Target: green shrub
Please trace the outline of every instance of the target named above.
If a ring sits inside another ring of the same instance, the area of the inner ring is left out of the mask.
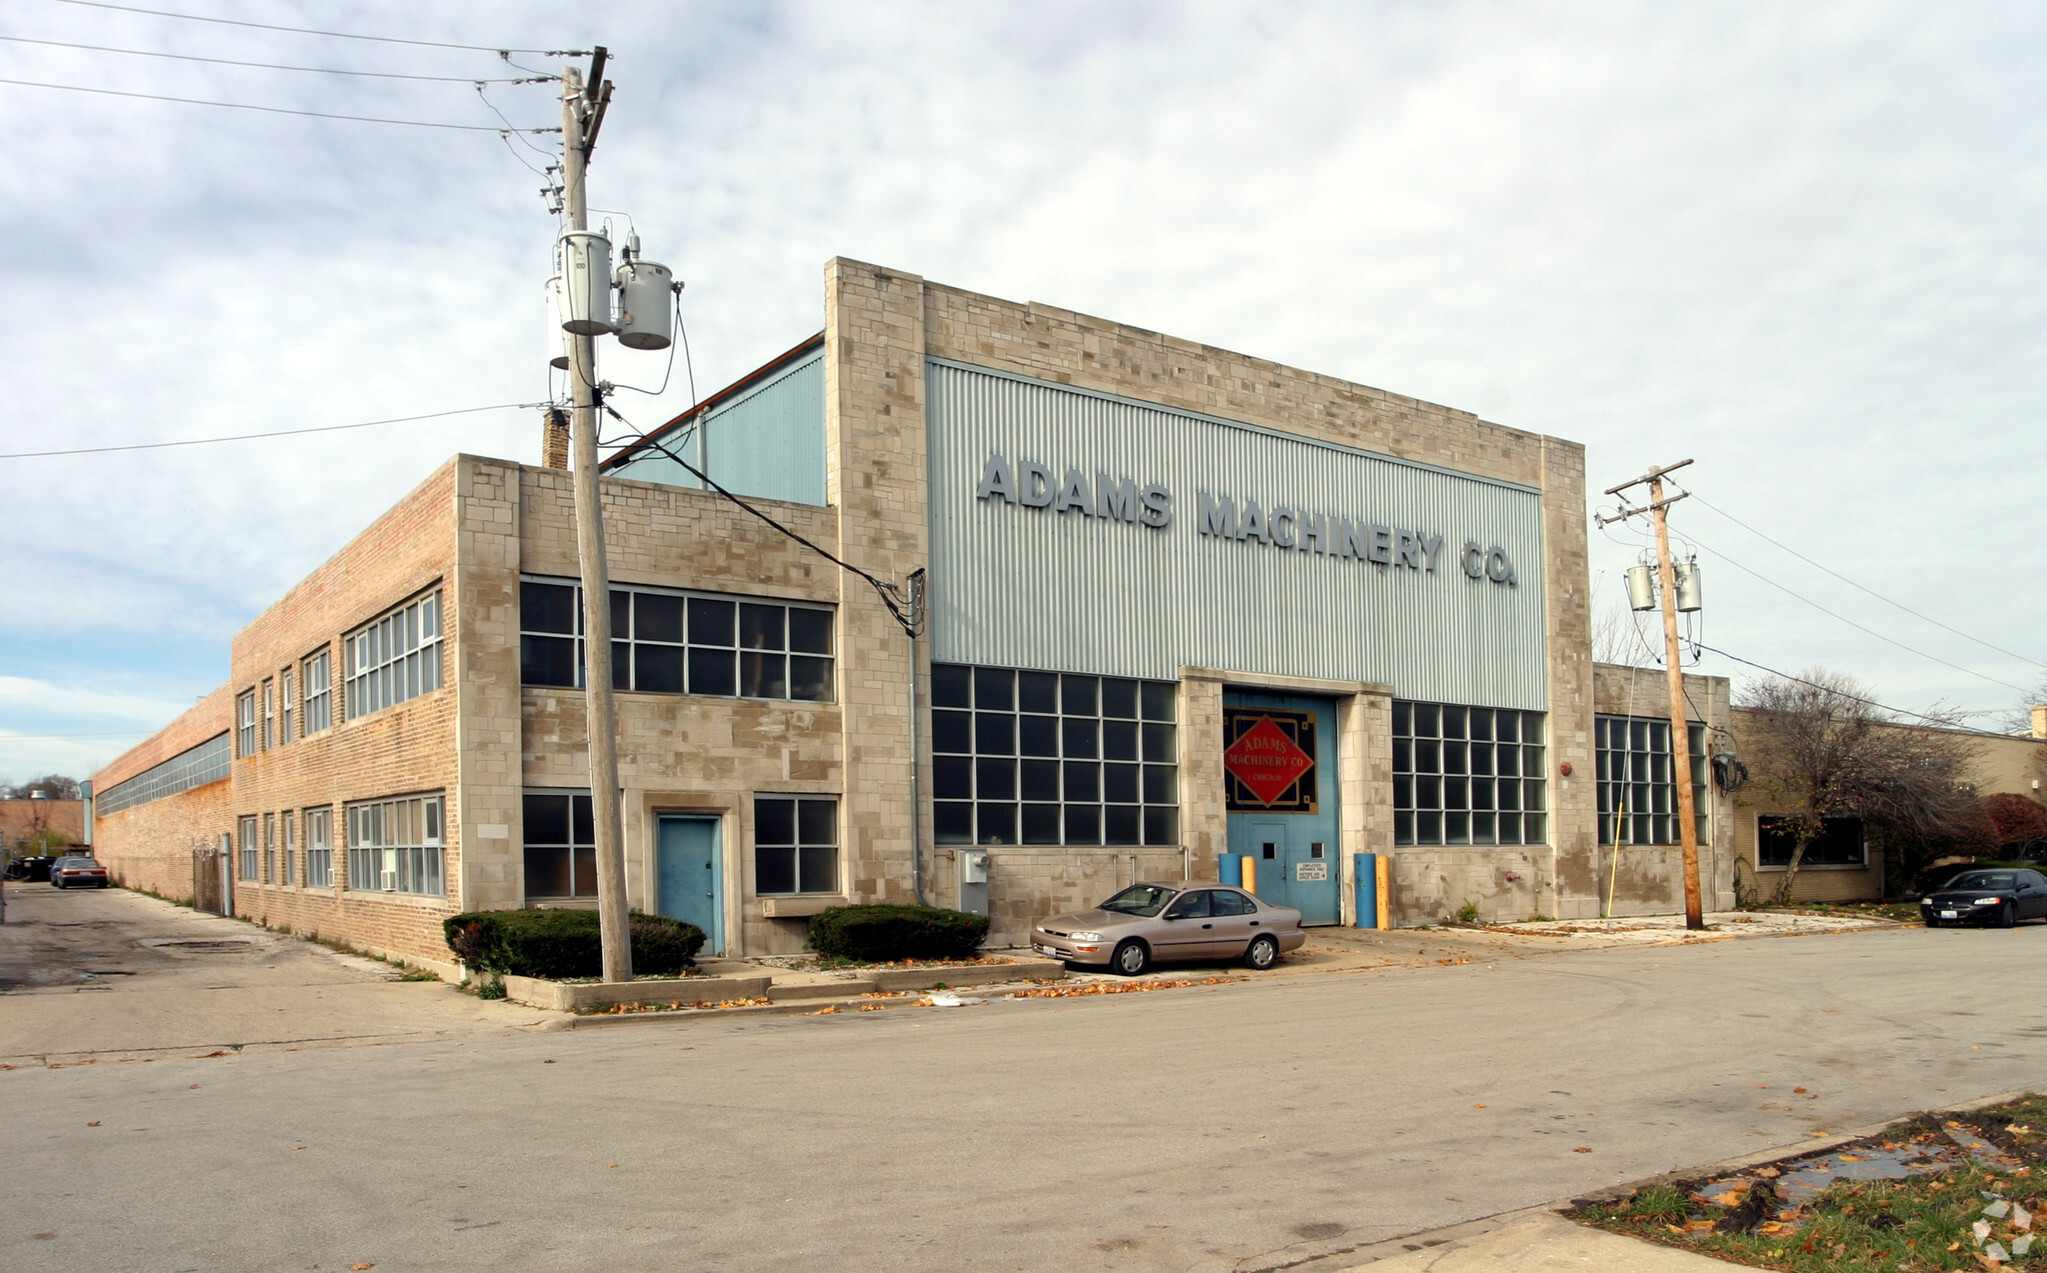
[[[910,959],[965,959],[974,957],[989,928],[989,917],[934,907],[899,904],[876,904],[827,909],[812,918],[809,928],[809,947],[823,956],[834,956],[864,962],[886,962]]]
[[[443,921],[447,945],[468,966],[492,973],[558,979],[601,976],[602,970],[600,922],[595,910],[495,910],[460,914]],[[630,917],[632,961],[636,975],[673,975],[691,967],[706,935],[693,925],[664,917],[633,912]]]

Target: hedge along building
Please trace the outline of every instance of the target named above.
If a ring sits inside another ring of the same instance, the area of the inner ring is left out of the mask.
[[[981,853],[995,940],[1021,940],[1032,918],[1085,905],[1138,878],[1214,878],[1223,853],[1252,858],[1261,890],[1323,923],[1356,921],[1353,854],[1390,856],[1394,922],[1431,921],[1473,902],[1489,917],[1597,913],[1600,890],[1582,448],[1397,395],[1044,306],[1004,302],[841,259],[826,267],[825,331],[611,458],[601,486],[612,581],[627,884],[633,906],[692,919],[729,955],[799,950],[810,913],[854,900],[978,901]],[[460,455],[234,639],[232,795],[239,913],[420,960],[446,962],[438,921],[460,909],[589,904],[594,894],[570,481],[563,471]],[[928,570],[929,626],[914,645],[875,588],[833,559],[895,587]],[[1665,910],[1671,882],[1632,880],[1616,909]],[[754,506],[751,512],[702,485],[684,461]]]

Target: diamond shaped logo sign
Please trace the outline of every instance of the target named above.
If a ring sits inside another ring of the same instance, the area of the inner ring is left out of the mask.
[[[1262,803],[1269,807],[1314,767],[1315,760],[1269,717],[1262,717],[1228,747],[1224,754],[1224,768]]]

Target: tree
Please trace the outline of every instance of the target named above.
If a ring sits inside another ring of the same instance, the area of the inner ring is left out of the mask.
[[[1999,793],[1982,798],[1979,807],[1999,856],[2008,860],[2028,860],[2040,856],[2047,847],[2047,810],[2021,794]]]
[[[1964,785],[1971,753],[1966,734],[1954,728],[1901,723],[1854,680],[1837,673],[1816,669],[1797,679],[1775,677],[1745,688],[1740,705],[1748,709],[1744,742],[1751,771],[1765,797],[1783,817],[1795,844],[1775,898],[1780,905],[1789,901],[1807,849],[1822,835],[1826,818],[1857,817],[1889,845],[1919,848],[1966,834],[1977,815],[1976,801]],[[1960,719],[1935,712],[1929,718],[1944,725]]]
[[[28,782],[12,786],[0,786],[0,798],[15,800],[33,799],[38,791],[46,799],[73,801],[81,799],[80,785],[78,781],[67,776],[56,774],[49,774]]]

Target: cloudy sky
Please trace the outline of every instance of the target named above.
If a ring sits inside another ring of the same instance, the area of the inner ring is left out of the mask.
[[[592,199],[683,277],[696,384],[706,392],[819,328],[822,262],[844,254],[1011,299],[1041,300],[1379,386],[1587,443],[1594,489],[1689,456],[1674,524],[1704,565],[1706,644],[1772,668],[1837,668],[1905,709],[1945,702],[1992,722],[2042,680],[2047,610],[2039,584],[2047,242],[2047,9],[2011,4],[977,3],[618,3],[587,5],[134,0],[220,19],[540,51],[608,44],[617,88],[591,177]],[[0,84],[0,141],[14,194],[0,206],[0,332],[15,393],[0,452],[84,448],[341,424],[545,398],[540,299],[553,231],[531,147],[493,134],[336,121]],[[453,452],[538,458],[533,412],[505,410],[374,428],[191,448],[0,460],[0,777],[90,772],[224,680],[229,635]],[[496,125],[468,78],[521,75],[492,53],[324,38],[40,0],[15,0],[0,27],[0,79],[420,121]],[[350,78],[95,52],[33,40],[243,61],[451,77],[461,82]],[[491,84],[487,100],[521,126],[556,123],[551,85]],[[1641,541],[1595,533],[1595,589],[1611,608]],[[644,423],[688,404],[680,365],[667,395],[625,404]],[[610,379],[657,384],[662,356],[618,355]],[[1708,654],[1702,670],[1745,677],[1748,668]]]

